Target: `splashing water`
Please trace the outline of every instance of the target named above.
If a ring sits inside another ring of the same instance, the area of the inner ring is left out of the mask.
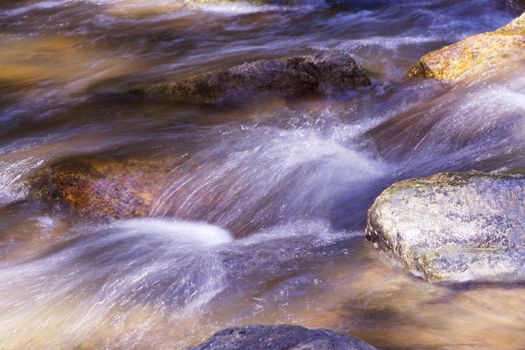
[[[1,267],[2,297],[4,301],[0,307],[3,315],[0,330],[5,336],[0,344],[3,349],[18,346],[54,347],[59,346],[76,347],[93,340],[97,346],[109,346],[115,341],[123,345],[132,340],[137,344],[151,344],[152,340],[142,335],[160,331],[159,318],[176,328],[208,312],[212,300],[235,293],[226,288],[256,274],[283,275],[282,266],[288,266],[286,273],[303,268],[296,263],[304,253],[321,249],[348,235],[333,235],[326,225],[307,222],[264,231],[245,241],[234,242],[229,233],[213,225],[158,219],[134,219],[114,223],[100,227],[78,227],[80,231],[89,231],[89,235],[75,239],[64,246],[51,249],[40,256],[20,263],[4,263]],[[296,243],[290,248],[276,250],[276,244],[291,240]],[[109,343],[105,344],[103,328],[110,328],[114,334]],[[142,317],[141,331],[135,334],[133,321],[137,317]],[[70,335],[66,344],[61,337],[52,337],[51,331]],[[248,263],[244,257],[247,252],[253,254]]]
[[[351,140],[356,131],[347,130],[348,135],[342,135],[341,130],[323,135],[318,130],[306,129],[283,130],[267,127],[244,127],[241,136],[230,136],[222,144],[195,154],[187,163],[192,164],[193,158],[198,165],[198,159],[206,159],[202,164],[190,170],[176,168],[174,175],[153,207],[152,216],[172,216],[186,218],[197,218],[229,227],[237,234],[294,218],[324,218],[339,214],[334,220],[338,224],[348,219],[348,213],[339,213],[337,207],[343,201],[351,201],[358,191],[355,187],[362,186],[364,181],[373,181],[384,174],[385,166],[352,149]]]

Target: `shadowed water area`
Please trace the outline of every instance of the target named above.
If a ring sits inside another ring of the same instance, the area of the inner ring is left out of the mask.
[[[334,330],[355,336],[381,349],[522,349],[525,336],[525,288],[521,285],[449,285],[428,283],[409,274],[363,239],[366,213],[376,195],[397,180],[445,171],[479,170],[521,173],[525,172],[525,64],[511,60],[501,70],[478,81],[450,86],[431,80],[407,80],[404,73],[427,52],[478,33],[497,29],[518,15],[517,10],[501,0],[469,1],[309,1],[294,5],[256,5],[239,1],[229,2],[102,0],[50,0],[46,1],[2,1],[0,9],[0,349],[178,349],[198,343],[224,327],[260,323],[286,323]],[[373,85],[348,91],[341,96],[258,97],[253,100],[219,105],[174,103],[124,98],[116,93],[131,87],[237,65],[250,60],[307,54],[330,47],[350,52],[371,78]],[[169,170],[160,182],[146,218],[124,220],[98,220],[28,198],[27,178],[36,170],[66,157],[86,155],[170,160]]]

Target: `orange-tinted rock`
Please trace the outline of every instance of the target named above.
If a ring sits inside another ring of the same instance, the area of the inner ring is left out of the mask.
[[[411,77],[433,78],[439,80],[450,82],[465,78],[466,76],[475,77],[492,68],[504,66],[511,56],[519,56],[523,57],[525,54],[525,14],[523,14],[511,22],[507,25],[493,32],[489,32],[476,35],[424,55],[416,65],[410,69],[407,75]]]
[[[174,159],[169,160],[162,158],[157,159],[135,158],[112,158],[91,156],[66,159],[49,166],[35,174],[29,181],[31,196],[53,203],[57,203],[77,210],[80,214],[91,217],[120,218],[142,217],[148,215],[152,204],[162,187],[164,180],[172,168]]]

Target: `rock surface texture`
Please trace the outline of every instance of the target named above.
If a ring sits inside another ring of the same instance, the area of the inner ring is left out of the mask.
[[[38,172],[29,180],[30,192],[32,196],[51,203],[57,203],[77,210],[80,214],[91,217],[106,218],[128,218],[146,216],[158,192],[162,187],[164,179],[170,171],[172,165],[164,159],[143,159],[115,158],[89,156],[66,159],[49,166]]]
[[[433,78],[439,80],[451,82],[471,76],[477,76],[490,69],[505,66],[511,57],[523,58],[525,54],[525,13],[506,25],[493,32],[489,32],[476,35],[424,55],[416,65],[410,69],[407,75],[411,77]]]
[[[276,59],[260,60],[246,63],[221,71],[204,73],[181,80],[157,84],[153,86],[136,89],[132,91],[142,95],[147,98],[158,100],[180,102],[215,103],[228,102],[261,94],[292,95],[311,92],[326,94],[337,94],[343,92],[347,89],[370,85],[370,80],[349,54],[338,50],[330,50],[325,52],[310,55]]]
[[[300,350],[374,350],[374,347],[364,342],[348,336],[331,331],[322,329],[312,330],[300,326],[282,325],[269,326],[261,325],[255,325],[246,327],[232,328],[221,331],[212,336],[208,341],[200,345],[193,347],[187,350]]]
[[[375,201],[369,211],[367,227],[367,239],[375,243],[381,249],[389,252],[401,261],[406,268],[430,281],[464,282],[468,281],[485,282],[520,282],[525,280],[525,176],[511,175],[494,175],[476,172],[436,174],[427,178],[410,179],[396,183],[384,191]]]

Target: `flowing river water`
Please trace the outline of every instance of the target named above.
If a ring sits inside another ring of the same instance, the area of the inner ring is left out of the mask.
[[[341,1],[327,5],[320,1],[306,1],[299,5],[252,5],[241,1],[229,2],[102,0],[1,1],[0,5],[0,349],[143,349],[182,348],[203,341],[214,332],[229,326],[259,323],[287,323],[332,329],[361,338],[381,349],[522,349],[525,336],[525,287],[518,285],[433,285],[413,276],[364,241],[364,224],[368,207],[381,191],[397,180],[451,170],[525,171],[525,64],[511,61],[495,76],[451,87],[434,81],[408,81],[403,74],[422,54],[477,33],[496,29],[518,14],[502,0]],[[120,91],[127,86],[239,64],[249,60],[307,53],[328,47],[349,50],[374,81],[371,87],[350,91],[342,97],[266,98],[235,106],[204,106],[92,98],[102,92]],[[26,177],[41,166],[70,155],[117,153],[181,157],[147,218],[106,222],[90,219],[28,199]]]

